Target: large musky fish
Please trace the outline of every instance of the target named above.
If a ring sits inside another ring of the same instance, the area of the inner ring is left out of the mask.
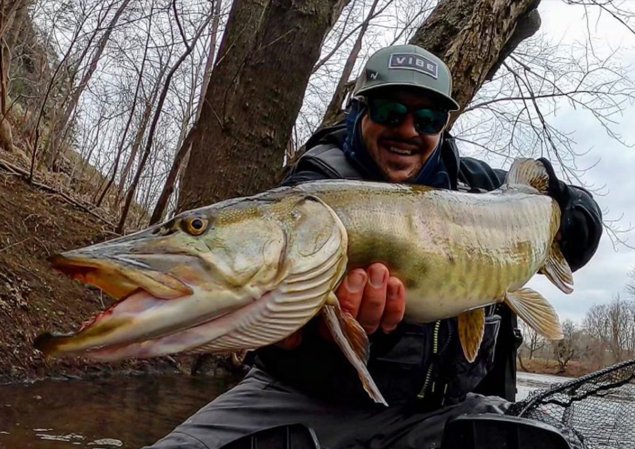
[[[386,403],[367,370],[368,340],[362,327],[341,309],[333,292],[347,270],[381,261],[406,285],[406,320],[422,323],[458,316],[459,337],[466,359],[473,361],[481,344],[485,320],[484,306],[504,302],[534,329],[551,340],[563,338],[555,309],[538,293],[522,286],[539,271],[567,293],[572,291],[572,275],[555,239],[561,218],[558,204],[547,195],[548,177],[541,163],[527,158],[513,163],[503,188],[489,193],[473,194],[416,186],[350,181],[321,181],[276,189],[250,197],[229,200],[181,214],[163,224],[121,238],[54,256],[52,266],[73,278],[98,287],[118,301],[70,335],[40,334],[34,346],[48,354],[80,353],[96,360],[114,360],[131,357],[151,357],[180,352],[217,352],[257,348],[277,342],[296,331],[320,312],[338,345],[357,370],[367,392],[377,402]]]

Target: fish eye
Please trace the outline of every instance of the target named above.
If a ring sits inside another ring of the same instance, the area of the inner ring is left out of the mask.
[[[184,220],[184,230],[191,235],[198,236],[205,232],[208,226],[208,222],[207,219],[199,217],[191,217]]]

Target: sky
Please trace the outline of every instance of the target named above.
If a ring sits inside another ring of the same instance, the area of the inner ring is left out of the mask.
[[[595,198],[608,219],[620,219],[618,225],[623,229],[635,224],[635,146],[628,148],[616,142],[591,118],[584,113],[567,108],[555,119],[558,125],[575,133],[578,151],[589,151],[580,160],[580,166],[595,166],[583,175],[584,184],[596,186]],[[615,247],[605,231],[596,255],[586,266],[574,273],[574,292],[568,295],[562,293],[542,276],[537,276],[527,285],[538,291],[553,304],[561,318],[582,322],[587,311],[592,305],[610,302],[616,294],[622,292],[629,279],[627,273],[635,267],[635,250],[622,245]],[[583,39],[586,29],[586,23],[583,19],[583,9],[564,4],[561,0],[542,0],[539,9],[542,20],[541,31],[554,40],[565,43]],[[623,55],[623,62],[631,66],[630,74],[635,82],[635,36],[615,21],[605,17],[591,23],[591,33],[601,37],[597,47],[630,46],[630,50]],[[631,105],[615,120],[619,122],[618,128],[624,141],[635,145],[635,105]],[[635,247],[635,230],[623,235],[629,245]]]

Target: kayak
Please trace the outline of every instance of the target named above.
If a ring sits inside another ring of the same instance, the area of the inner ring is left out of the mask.
[[[575,449],[555,427],[533,420],[523,418],[491,414],[461,416],[449,421],[446,425],[442,444],[440,449],[488,449],[497,448],[520,449]],[[314,431],[310,428],[301,424],[292,424],[265,429],[246,436],[232,442],[221,449],[320,449],[321,447]]]

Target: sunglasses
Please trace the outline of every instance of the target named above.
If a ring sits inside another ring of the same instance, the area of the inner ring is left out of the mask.
[[[373,122],[390,127],[396,127],[402,124],[409,114],[413,114],[415,130],[420,134],[431,135],[440,133],[443,128],[447,123],[449,115],[449,111],[427,108],[411,109],[407,106],[401,103],[396,101],[378,98],[372,98],[367,101],[370,117]]]

